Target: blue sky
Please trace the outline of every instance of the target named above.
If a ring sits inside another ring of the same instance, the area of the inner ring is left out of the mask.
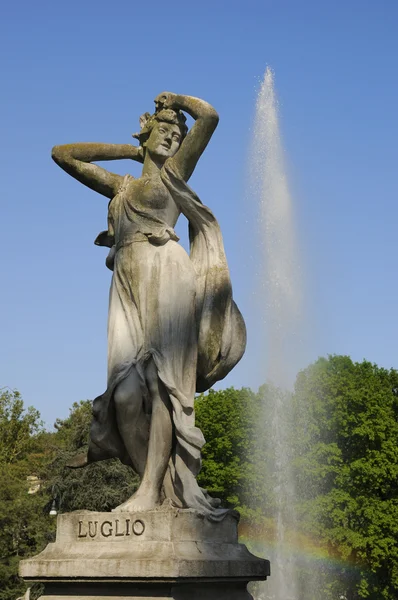
[[[268,65],[274,68],[283,136],[306,283],[308,341],[298,362],[301,368],[320,355],[343,352],[358,360],[365,358],[384,367],[398,366],[397,190],[398,4],[393,1],[312,1],[180,2],[95,1],[39,2],[17,1],[3,5],[0,29],[2,92],[0,96],[2,185],[0,355],[0,385],[20,389],[26,403],[36,406],[49,426],[58,417],[65,417],[73,401],[96,396],[106,388],[106,318],[110,273],[104,266],[105,253],[92,242],[106,222],[107,201],[68,177],[49,158],[52,145],[76,141],[129,142],[138,125],[139,114],[153,109],[153,98],[163,90],[200,96],[212,103],[220,113],[220,124],[191,181],[192,186],[217,215],[223,231],[236,299],[247,320],[249,337],[246,356],[220,387],[262,384],[266,356],[257,324],[260,301],[256,276],[259,245],[256,232],[254,200],[247,196],[247,159],[258,83]],[[138,174],[137,165],[121,162],[114,170]],[[185,223],[178,228],[184,239]]]

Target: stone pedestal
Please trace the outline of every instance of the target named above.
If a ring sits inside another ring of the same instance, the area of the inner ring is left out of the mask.
[[[247,582],[254,580],[264,580],[270,573],[269,561],[255,557],[245,546],[237,543],[237,519],[232,515],[228,515],[220,522],[212,522],[194,510],[181,510],[169,508],[139,513],[101,513],[86,511],[58,515],[56,542],[48,545],[41,554],[20,563],[20,574],[26,582],[41,582],[46,586],[42,600],[98,600],[106,596],[108,600],[164,599],[187,600],[249,600],[252,596],[246,591]]]

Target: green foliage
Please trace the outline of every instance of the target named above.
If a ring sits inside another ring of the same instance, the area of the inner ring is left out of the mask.
[[[64,464],[79,451],[87,450],[88,435],[91,418],[91,402],[85,401],[74,404],[67,419],[56,421],[54,434],[43,431],[38,412],[31,408],[25,409],[19,392],[4,392],[0,398],[0,600],[15,600],[27,588],[17,574],[19,561],[40,552],[54,538],[55,520],[48,514],[54,499],[57,510],[63,512],[81,509],[104,511],[112,509],[130,496],[137,487],[138,480],[130,468],[123,465],[117,460],[105,461],[77,470],[68,469]],[[37,476],[40,482],[40,490],[33,494],[29,494],[27,476]]]
[[[39,412],[32,407],[25,409],[21,398],[19,392],[13,391],[3,390],[0,396],[0,463],[4,463],[9,464],[25,458],[35,442],[35,436],[42,428]]]
[[[198,478],[200,485],[222,499],[224,505],[240,509],[243,516],[243,527],[249,537],[271,540],[276,531],[272,516],[276,496],[275,487],[280,478],[271,456],[268,431],[277,428],[288,432],[288,456],[299,501],[295,507],[300,529],[288,533],[291,542],[302,548],[312,544],[315,553],[320,548],[339,565],[331,572],[321,568],[317,595],[301,594],[308,600],[344,598],[348,600],[397,600],[398,591],[398,401],[391,390],[398,385],[398,371],[380,368],[366,361],[355,363],[345,355],[320,359],[298,375],[293,396],[269,385],[263,385],[257,394],[246,388],[239,390],[232,388],[200,395],[195,402],[196,422],[208,440],[203,449],[203,467]],[[43,431],[37,410],[24,408],[22,400],[17,392],[2,392],[0,400],[0,600],[15,600],[25,587],[16,575],[19,559],[39,552],[53,536],[55,524],[48,514],[54,497],[60,512],[82,509],[106,511],[123,502],[137,487],[139,478],[117,460],[103,461],[78,470],[65,468],[66,462],[78,452],[86,451],[91,417],[91,402],[86,401],[74,404],[67,419],[57,420],[53,434]],[[42,482],[39,493],[28,495],[26,478],[35,474]],[[305,581],[309,571],[304,564],[299,573],[305,591]],[[276,417],[275,404],[282,408]]]
[[[267,431],[276,427],[288,432],[287,439],[282,441],[288,449],[288,461],[295,478],[299,530],[288,532],[293,544],[312,552],[314,557],[321,551],[336,563],[336,567],[331,572],[326,565],[318,567],[318,589],[313,598],[358,600],[362,598],[396,600],[398,592],[398,401],[391,389],[398,386],[398,371],[382,369],[366,361],[355,363],[347,356],[333,356],[320,359],[298,375],[293,396],[266,384],[255,394],[249,390],[229,389],[200,396],[196,404],[197,423],[208,441],[203,450],[203,466],[199,479],[200,484],[228,505],[239,508],[244,516],[243,527],[246,533],[258,537],[260,529],[269,541],[274,535],[274,525],[271,519],[275,502],[274,490],[278,478],[267,442]],[[305,583],[314,567],[309,563],[299,571],[304,597],[310,599]],[[283,423],[275,421],[275,407],[277,403],[282,407],[278,417]],[[265,432],[261,436],[261,424]]]
[[[239,391],[231,388],[221,391],[210,390],[208,394],[198,396],[195,404],[196,424],[202,431],[207,441],[202,451],[203,463],[202,469],[198,477],[199,484],[207,489],[210,494],[220,498],[224,505],[235,507],[241,506],[245,492],[251,485],[254,474],[252,456],[255,437],[256,417],[259,408],[257,395],[250,390],[245,388]]]
[[[398,596],[398,402],[391,389],[398,385],[398,371],[388,371],[366,361],[354,363],[347,356],[332,356],[327,359],[320,359],[298,375],[295,391],[295,418],[299,434],[296,438],[296,456],[295,467],[297,488],[303,501],[298,508],[305,527],[322,539],[334,556],[355,566],[346,575],[346,597],[393,600]]]
[[[14,600],[24,592],[26,586],[17,574],[19,561],[41,551],[52,539],[54,528],[54,523],[49,516],[47,508],[49,497],[43,493],[29,495],[26,480],[26,468],[13,465],[4,465],[0,466],[0,527],[1,531],[0,542],[0,600]]]
[[[89,435],[89,431],[92,415],[92,402],[88,400],[83,401],[74,402],[70,411],[69,417],[65,419],[57,419],[54,425],[56,432],[57,445],[59,449],[63,449],[67,451],[74,452],[83,448],[87,449]]]
[[[0,600],[15,600],[25,589],[25,584],[17,575],[19,560],[41,551],[52,537],[54,527],[46,509],[50,499],[44,490],[36,494],[28,494],[29,486],[27,476],[36,476],[40,479],[44,467],[49,456],[47,445],[48,435],[43,432],[39,413],[33,408],[25,409],[21,398],[18,392],[3,391],[0,397],[0,563]]]
[[[130,467],[124,465],[117,459],[112,459],[91,464],[81,469],[71,469],[65,466],[69,459],[73,457],[77,452],[86,452],[87,448],[91,418],[92,405],[90,401],[83,401],[73,404],[69,417],[64,420],[57,419],[55,424],[56,432],[54,437],[57,448],[56,458],[50,469],[49,474],[55,500],[59,511],[66,512],[82,509],[100,511],[109,511],[129,498],[138,487],[139,479]]]

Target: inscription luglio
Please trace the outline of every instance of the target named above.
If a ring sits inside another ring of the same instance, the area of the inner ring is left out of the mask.
[[[129,518],[116,518],[102,521],[94,520],[78,520],[78,538],[94,538],[105,539],[110,538],[133,537],[142,535],[145,530],[145,523],[140,519],[133,520]]]

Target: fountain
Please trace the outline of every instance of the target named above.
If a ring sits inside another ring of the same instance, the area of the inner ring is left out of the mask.
[[[267,477],[273,480],[273,492],[274,502],[272,507],[265,507],[265,512],[270,513],[275,524],[274,553],[272,563],[272,578],[259,592],[259,598],[269,600],[298,600],[298,586],[295,556],[289,552],[287,537],[294,521],[295,492],[293,479],[290,469],[290,441],[286,417],[290,412],[291,393],[278,393],[278,388],[286,389],[290,385],[297,366],[298,351],[300,344],[302,293],[291,195],[289,191],[279,125],[277,101],[274,86],[274,76],[271,69],[267,68],[257,99],[251,158],[251,180],[253,192],[258,201],[259,209],[260,234],[263,247],[265,277],[263,281],[261,293],[266,299],[263,317],[266,330],[267,351],[266,380],[275,386],[271,404],[267,409],[268,422],[260,425],[259,435],[263,435],[265,426],[267,437],[267,455],[271,457]]]

